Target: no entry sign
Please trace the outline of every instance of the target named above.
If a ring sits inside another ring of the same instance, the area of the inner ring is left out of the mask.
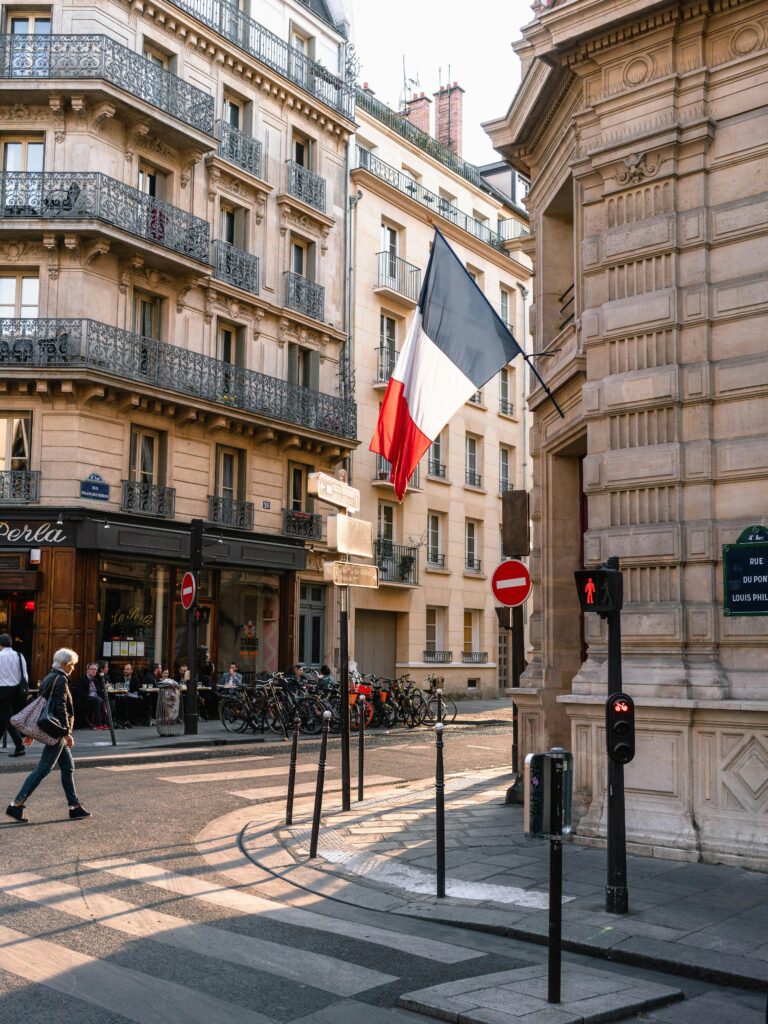
[[[531,591],[531,582],[528,569],[522,562],[516,559],[511,559],[501,563],[494,572],[491,581],[493,594],[497,601],[506,606],[514,607],[524,603]]]
[[[181,587],[181,602],[184,609],[189,610],[194,603],[196,591],[196,587],[194,575],[190,572],[186,572],[182,578]]]

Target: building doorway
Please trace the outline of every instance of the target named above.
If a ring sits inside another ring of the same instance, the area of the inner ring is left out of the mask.
[[[387,678],[396,678],[397,613],[366,610],[357,610],[355,614],[355,658],[359,672],[367,674],[372,672],[377,676]]]
[[[14,650],[22,652],[29,671],[32,655],[32,643],[34,626],[35,598],[34,592],[26,593],[0,594],[0,633],[7,633],[12,637]]]
[[[298,635],[298,662],[308,668],[318,668],[325,662],[324,651],[325,617],[325,587],[318,585],[304,583],[300,587],[299,630]]]

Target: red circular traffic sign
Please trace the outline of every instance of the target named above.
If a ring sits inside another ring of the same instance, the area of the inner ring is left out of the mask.
[[[515,607],[525,602],[531,592],[531,583],[529,571],[523,563],[516,559],[510,559],[501,563],[494,572],[491,580],[493,593],[497,601],[506,606]]]
[[[183,577],[181,583],[181,602],[184,609],[189,610],[194,603],[196,591],[195,576],[190,572],[186,572]]]

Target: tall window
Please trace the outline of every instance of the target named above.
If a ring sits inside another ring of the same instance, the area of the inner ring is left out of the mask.
[[[378,535],[379,539],[389,545],[394,544],[394,506],[388,503],[378,502]]]
[[[244,125],[243,112],[243,104],[232,97],[225,95],[223,107],[223,120],[231,126],[238,129],[242,129]]]
[[[292,142],[292,157],[294,162],[304,168],[311,170],[312,165],[313,153],[312,140],[307,136],[298,132],[294,132]]]
[[[167,54],[158,49],[153,43],[145,42],[143,48],[143,57],[155,66],[164,70],[170,70],[170,60]]]
[[[381,227],[382,241],[382,251],[384,255],[379,259],[384,262],[380,267],[380,272],[383,276],[379,283],[396,289],[398,282],[398,270],[397,261],[399,253],[399,235],[397,229],[383,222]]]
[[[436,477],[445,478],[445,472],[443,436],[441,432],[435,439],[430,446],[428,457],[428,474]]]
[[[500,316],[504,323],[511,327],[511,313],[510,292],[505,288],[500,288]]]
[[[308,474],[313,470],[305,464],[290,464],[288,472],[288,506],[291,511],[297,511],[311,512],[311,499],[307,493]]]
[[[163,198],[165,190],[165,174],[153,166],[142,160],[139,165],[138,180],[138,190],[154,198]]]
[[[129,479],[134,482],[150,485],[160,483],[160,440],[158,432],[141,427],[133,427],[131,435],[131,445]]]
[[[315,391],[319,391],[319,376],[320,356],[318,352],[290,342],[288,349],[288,382]]]
[[[513,475],[514,471],[513,462],[513,458],[511,450],[505,446],[500,446],[499,451],[499,490],[501,494],[513,488]]]
[[[469,654],[479,649],[479,613],[475,610],[465,609],[463,619],[463,654]]]
[[[215,495],[232,503],[240,497],[243,483],[241,465],[243,454],[240,450],[220,445],[216,449]]]
[[[44,168],[44,142],[40,137],[30,136],[3,136],[3,170],[7,172],[42,172]]]
[[[437,606],[427,606],[426,610],[425,633],[425,650],[429,652],[441,651],[444,650],[445,637],[444,625],[445,621],[445,608]]]
[[[17,318],[36,317],[38,313],[39,289],[39,278],[35,275],[21,273],[17,274],[5,274],[0,274],[0,316],[4,318]]]
[[[477,438],[473,435],[467,434],[465,437],[465,482],[468,486],[481,487],[481,477],[478,471],[479,467],[479,443]]]
[[[16,471],[29,470],[31,454],[31,414],[0,416],[0,469]]]
[[[444,564],[444,559],[442,539],[442,527],[441,518],[438,513],[428,512],[427,535],[427,563],[434,566],[440,566]]]
[[[475,571],[480,571],[481,565],[479,557],[479,526],[477,522],[473,520],[466,520],[465,525],[465,566],[468,570]]]
[[[509,367],[503,367],[499,374],[499,409],[502,414],[509,415],[513,415],[514,407],[512,397],[513,392],[512,385],[512,375]]]
[[[134,332],[144,337],[159,340],[161,336],[161,298],[144,292],[134,291]]]

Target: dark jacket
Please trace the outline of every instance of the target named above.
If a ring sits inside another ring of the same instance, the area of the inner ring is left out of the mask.
[[[72,733],[74,726],[74,706],[66,674],[58,669],[54,669],[40,682],[39,694],[47,698],[53,695],[54,707],[54,715],[62,725],[66,727],[68,735]]]

